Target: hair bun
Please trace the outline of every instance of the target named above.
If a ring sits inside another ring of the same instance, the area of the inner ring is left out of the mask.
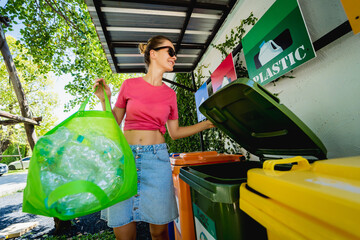
[[[139,48],[140,53],[143,54],[144,54],[146,50],[147,44],[141,43],[140,43],[138,48]]]

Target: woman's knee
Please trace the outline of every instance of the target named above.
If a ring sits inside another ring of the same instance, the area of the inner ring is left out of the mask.
[[[136,238],[136,222],[132,222],[128,224],[120,227],[113,228],[114,233],[117,240],[135,240]]]
[[[153,240],[167,240],[169,239],[168,232],[168,226],[167,224],[161,225],[149,224],[150,226],[150,232]]]

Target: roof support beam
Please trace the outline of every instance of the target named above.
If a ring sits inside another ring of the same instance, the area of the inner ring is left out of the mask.
[[[140,42],[138,43],[120,42],[113,42],[112,45],[115,48],[138,48],[138,46]],[[205,47],[205,45],[203,44],[182,44],[179,46],[183,49],[204,49]]]
[[[176,53],[178,53],[178,52],[180,48],[179,48],[181,44],[186,30],[192,14],[194,7],[195,3],[196,5],[196,0],[191,0],[191,3],[189,7],[188,8],[184,22],[178,39],[175,49]]]
[[[134,72],[138,73],[140,72],[145,73],[145,67],[141,68],[121,68],[119,72],[117,73],[136,73]],[[187,73],[191,71],[189,68],[181,67],[177,68],[174,68],[173,73]]]
[[[158,10],[141,9],[125,8],[102,7],[101,7],[101,11],[104,13],[127,13],[143,15],[151,15],[162,16],[181,17],[186,17],[186,12],[178,11]],[[209,19],[220,19],[220,16],[216,14],[193,13],[191,16],[192,18]],[[96,11],[95,7],[88,7],[89,12],[90,11]],[[195,8],[192,6],[188,6],[193,8]]]
[[[203,3],[197,2],[194,7],[197,8],[206,9],[219,10],[224,11],[228,8],[226,5],[209,3]],[[154,0],[150,2],[152,4],[172,6],[184,7],[188,7],[190,3],[174,1],[170,3],[168,2],[159,1]],[[122,2],[140,3],[149,4],[149,1],[147,0],[122,0]]]
[[[158,28],[144,28],[124,27],[106,27],[106,30],[109,31],[129,32],[137,32],[141,33],[145,32],[156,33],[176,33],[180,34],[181,32],[182,31],[178,29]],[[206,31],[190,30],[186,30],[187,35],[188,34],[201,35],[211,35],[212,32],[210,31]]]

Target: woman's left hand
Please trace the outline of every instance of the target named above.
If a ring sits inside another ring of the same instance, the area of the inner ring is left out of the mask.
[[[206,123],[206,127],[208,127],[206,129],[214,128],[216,126],[209,120],[205,120],[207,121],[203,121]]]

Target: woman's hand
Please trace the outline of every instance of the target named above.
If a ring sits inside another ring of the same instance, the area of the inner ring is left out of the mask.
[[[167,122],[167,126],[168,132],[171,138],[174,140],[181,138],[187,137],[193,135],[202,131],[208,129],[215,127],[213,123],[211,121],[207,120],[190,126],[182,127],[179,126],[178,119],[174,119],[176,120],[168,120]]]
[[[96,89],[95,94],[100,100],[101,102],[105,102],[104,92],[103,87],[104,86],[106,94],[110,102],[111,95],[111,91],[109,86],[108,86],[103,78],[99,78],[101,79],[96,79],[94,85],[93,84],[93,89]]]
[[[206,125],[206,129],[214,128],[216,126],[209,120],[205,120],[207,121],[204,121]]]

